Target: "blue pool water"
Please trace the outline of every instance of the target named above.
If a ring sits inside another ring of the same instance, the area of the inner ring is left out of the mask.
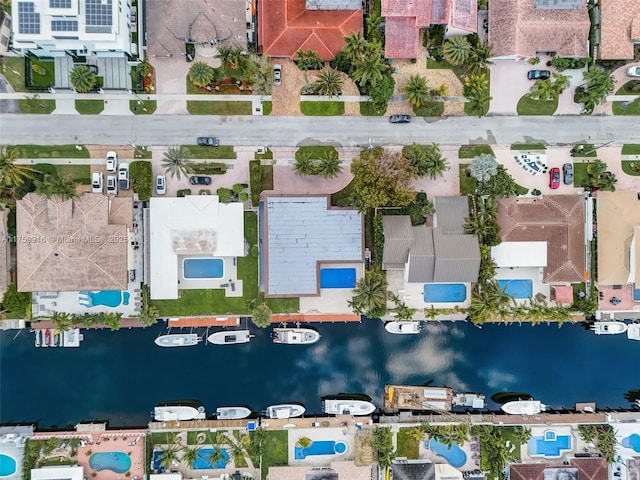
[[[424,285],[424,299],[425,303],[460,303],[466,301],[467,292],[465,284],[455,283],[433,283]]]
[[[5,477],[16,473],[16,462],[14,458],[10,456],[4,454],[0,454],[0,477]]]
[[[152,469],[161,473],[165,470],[162,466],[161,464],[163,451],[154,450],[156,451],[153,451],[152,464]]]
[[[553,437],[547,434],[551,432],[546,432],[544,436],[532,436],[529,441],[528,445],[529,455],[534,456],[552,457],[556,458],[562,455],[561,451],[566,450],[571,450],[571,437],[568,435],[556,435],[555,432],[552,432],[555,439],[549,439]]]
[[[634,433],[629,436],[622,439],[621,443],[623,447],[632,449],[636,452],[640,452],[640,436],[636,433]]]
[[[224,261],[219,258],[188,258],[183,260],[183,272],[184,278],[206,279],[213,278],[222,278],[224,274]]]
[[[510,296],[516,299],[526,299],[532,297],[532,281],[525,279],[506,279],[498,280],[499,286]]]
[[[79,303],[88,308],[99,306],[105,306],[114,308],[123,305],[129,305],[130,293],[126,291],[112,290],[107,291],[99,291],[95,292],[87,291],[79,291]]]
[[[355,288],[356,284],[356,268],[322,268],[320,271],[320,288]]]
[[[92,469],[96,471],[109,470],[121,474],[126,473],[131,468],[131,459],[125,452],[100,452],[92,454],[89,460],[89,464]]]
[[[211,462],[210,455],[216,451],[216,449],[210,448],[203,448],[199,450],[199,455],[196,460],[192,465],[192,469],[221,469],[225,468],[230,459],[229,455],[225,449],[222,449],[222,459],[217,461],[215,464]]]
[[[344,454],[347,450],[347,444],[341,441],[336,442],[334,441],[313,441],[309,447],[305,447],[295,446],[295,459],[301,460],[306,458],[307,456]]]
[[[437,455],[443,457],[452,466],[456,468],[462,467],[467,462],[467,455],[455,442],[450,448],[435,439],[428,440],[430,441],[425,441],[425,447],[429,449]]]

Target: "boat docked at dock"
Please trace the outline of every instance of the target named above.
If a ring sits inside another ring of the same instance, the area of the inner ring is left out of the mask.
[[[618,321],[597,321],[591,326],[591,330],[597,335],[610,335],[621,334],[626,332],[628,327],[626,323]]]
[[[170,402],[161,404],[155,407],[153,414],[155,420],[164,422],[169,421],[184,421],[205,419],[206,415],[204,407],[201,403],[192,401],[181,401],[176,402]]]
[[[277,344],[302,345],[315,344],[320,338],[320,334],[315,329],[304,327],[277,327],[279,328],[274,328],[272,336],[273,342]]]
[[[43,341],[42,345],[45,347],[51,346],[51,332],[49,329],[45,329],[43,332]]]
[[[40,347],[41,345],[41,337],[42,337],[40,329],[36,329],[35,331],[34,329],[35,335],[35,347]]]
[[[273,419],[285,419],[297,417],[302,416],[306,411],[305,407],[299,404],[277,404],[268,407],[265,409],[264,414],[267,417]]]
[[[384,327],[387,332],[394,334],[416,334],[420,333],[421,327],[420,322],[414,321],[392,321],[385,323]]]
[[[216,332],[208,336],[207,339],[208,342],[217,345],[226,345],[248,343],[254,336],[250,334],[250,330],[235,330],[231,331],[224,331]]]
[[[508,402],[501,406],[501,409],[506,413],[512,415],[535,415],[541,412],[546,410],[546,406],[539,401],[535,400],[519,400],[515,401]]]
[[[192,333],[181,333],[179,334],[172,334],[162,335],[156,338],[154,341],[155,344],[161,347],[177,347],[192,346],[197,344],[203,339],[196,334]]]
[[[252,412],[249,408],[241,406],[229,406],[225,407],[219,407],[216,409],[215,416],[217,420],[229,420],[242,419],[246,418],[250,416]]]
[[[632,323],[634,324],[629,324],[627,330],[627,338],[631,340],[640,340],[640,323]]]
[[[376,410],[376,406],[370,401],[372,398],[364,394],[340,394],[322,397],[322,400],[325,414],[342,415],[344,414],[356,416],[369,415]]]

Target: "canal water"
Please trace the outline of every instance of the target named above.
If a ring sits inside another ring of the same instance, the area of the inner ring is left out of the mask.
[[[183,399],[200,399],[209,412],[222,405],[247,405],[258,411],[273,403],[303,402],[309,415],[322,410],[320,396],[342,392],[363,392],[371,395],[378,406],[382,405],[382,394],[385,383],[447,385],[458,391],[484,392],[488,398],[497,391],[527,392],[553,408],[572,408],[576,402],[595,401],[599,408],[629,407],[623,396],[626,391],[640,388],[640,378],[637,367],[640,356],[640,342],[628,340],[625,335],[597,336],[580,325],[551,326],[485,325],[481,329],[467,323],[435,323],[427,325],[422,334],[415,336],[392,335],[385,331],[380,320],[366,320],[359,324],[320,325],[321,341],[311,346],[272,345],[268,330],[252,329],[256,336],[249,344],[228,346],[200,345],[181,348],[159,348],[153,340],[165,331],[164,324],[145,329],[127,329],[115,332],[104,330],[86,330],[80,348],[35,348],[33,334],[26,330],[0,332],[0,422],[38,422],[40,427],[72,425],[81,420],[105,419],[113,426],[145,425],[153,408],[159,402]]]

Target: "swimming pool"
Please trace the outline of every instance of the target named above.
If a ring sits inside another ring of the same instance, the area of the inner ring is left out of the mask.
[[[640,436],[636,433],[634,433],[629,436],[622,439],[621,444],[623,447],[632,449],[636,452],[640,452]]]
[[[295,459],[301,460],[306,458],[307,456],[344,454],[347,450],[347,446],[345,442],[339,441],[338,442],[332,441],[314,441],[307,447],[295,446]]]
[[[571,435],[557,435],[554,431],[548,430],[541,436],[532,436],[529,441],[528,446],[529,455],[534,456],[540,456],[558,458],[563,454],[563,451],[568,451],[572,449]]]
[[[456,468],[462,467],[467,462],[467,455],[455,442],[449,447],[435,439],[430,440],[425,442],[425,447],[429,449],[437,455],[443,457],[452,466]]]
[[[219,258],[185,258],[183,261],[183,274],[185,279],[201,279],[222,278],[224,275],[224,261]]]
[[[125,452],[100,452],[92,454],[89,460],[89,465],[94,471],[110,470],[116,473],[122,474],[128,472],[131,466],[131,459]]]
[[[356,284],[356,268],[320,268],[320,288],[355,288]]]
[[[192,469],[221,469],[225,468],[230,458],[228,453],[225,449],[221,449],[221,458],[214,463],[211,460],[211,455],[218,450],[214,448],[203,448],[199,450],[199,454],[195,461],[191,464]]]
[[[466,301],[467,291],[465,284],[456,283],[433,283],[424,285],[424,303],[460,303]]]
[[[508,295],[516,299],[524,299],[532,297],[532,281],[527,279],[503,279],[497,281],[501,289],[505,291]]]
[[[4,454],[0,454],[0,477],[4,477],[12,475],[16,473],[16,462],[14,458],[10,456]]]
[[[100,291],[95,292],[89,291],[79,291],[79,304],[89,308],[99,306],[105,306],[113,308],[123,305],[129,305],[130,293],[126,291],[112,290]]]

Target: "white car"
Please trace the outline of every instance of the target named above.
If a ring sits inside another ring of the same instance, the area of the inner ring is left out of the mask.
[[[106,184],[106,188],[107,194],[116,195],[117,193],[117,179],[115,175],[108,175],[107,178]]]
[[[640,77],[640,67],[630,67],[627,71],[627,75],[630,77]]]
[[[116,152],[112,151],[108,151],[110,152],[107,152],[106,163],[106,168],[107,172],[111,173],[115,173],[117,170],[117,164],[118,164]]]
[[[157,196],[158,195],[165,195],[166,193],[166,179],[165,175],[157,175],[156,178],[155,187]]]
[[[92,176],[92,192],[95,193],[102,193],[103,191],[103,173],[101,172],[94,172]]]
[[[124,190],[128,190],[130,185],[129,174],[129,163],[121,163],[118,168],[118,183],[119,189]]]
[[[273,68],[274,78],[274,85],[279,86],[281,83],[281,79],[282,65],[280,64],[274,64]]]

